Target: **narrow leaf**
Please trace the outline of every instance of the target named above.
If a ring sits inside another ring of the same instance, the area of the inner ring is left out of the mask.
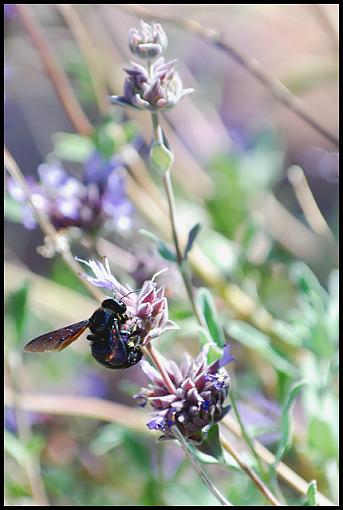
[[[19,342],[22,338],[23,333],[25,328],[27,316],[27,308],[28,288],[28,284],[26,281],[22,286],[11,294],[10,299],[10,310],[14,320],[17,337],[17,339]]]
[[[145,229],[141,229],[140,228],[139,233],[143,235],[157,244],[157,249],[161,256],[165,259],[169,261],[176,262],[177,260],[176,254],[161,240],[153,233],[150,231]]]
[[[139,229],[139,233],[145,237],[155,242],[159,242],[159,238],[152,232],[146,229]]]
[[[213,340],[219,347],[223,347],[225,344],[225,340],[222,329],[219,323],[219,319],[218,315],[213,298],[209,290],[205,288],[199,288],[196,297],[197,302],[202,313],[208,328],[210,334]]]
[[[201,444],[196,446],[196,449],[203,453],[212,457],[216,459],[223,464],[225,462],[224,453],[220,442],[219,433],[219,428],[217,424],[211,427],[208,432],[205,440]]]
[[[197,223],[197,224],[193,226],[189,233],[187,242],[184,253],[184,259],[187,259],[188,254],[192,248],[194,242],[201,228],[201,224],[199,223]]]
[[[291,443],[293,430],[292,411],[296,397],[304,386],[306,382],[301,381],[294,384],[291,388],[287,396],[282,410],[281,421],[281,436],[275,457],[274,468],[275,468],[290,447]]]
[[[307,491],[307,500],[308,506],[318,506],[317,499],[317,484],[316,480],[312,480],[309,484]]]
[[[169,261],[176,262],[177,260],[176,254],[162,241],[160,240],[157,245],[157,247],[158,251],[163,258]]]
[[[207,329],[200,327],[198,329],[199,335],[199,339],[202,346],[207,346],[208,348],[207,360],[208,364],[212,364],[223,356],[223,348],[221,348],[214,342]]]

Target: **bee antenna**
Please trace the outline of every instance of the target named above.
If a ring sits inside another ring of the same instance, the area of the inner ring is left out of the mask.
[[[119,299],[122,301],[122,299],[126,297],[132,293],[136,293],[140,291],[142,288],[139,288],[141,289],[131,291],[127,294],[121,297],[123,298]]]

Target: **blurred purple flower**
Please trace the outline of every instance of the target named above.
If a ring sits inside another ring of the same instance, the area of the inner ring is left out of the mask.
[[[184,437],[200,443],[204,437],[204,433],[214,424],[220,421],[230,409],[230,406],[224,406],[224,402],[229,392],[230,382],[229,374],[225,371],[224,366],[233,360],[228,344],[224,349],[223,357],[209,366],[207,362],[208,347],[204,348],[194,361],[186,352],[180,368],[172,361],[165,362],[165,368],[175,388],[175,392],[171,394],[160,374],[146,361],[142,361],[142,369],[152,383],[147,388],[143,388],[139,394],[135,395],[139,405],[145,406],[148,401],[154,410],[153,418],[147,425],[149,429],[162,431],[164,435],[160,438],[175,438],[171,427],[176,426]]]
[[[175,60],[165,63],[164,58],[162,57],[152,64],[150,74],[146,68],[139,64],[132,62],[132,69],[124,69],[128,75],[124,84],[124,96],[110,96],[110,101],[114,104],[118,104],[122,106],[127,106],[135,109],[142,110],[155,111],[169,109],[179,102],[184,95],[191,93],[194,89],[183,89],[183,85],[180,76],[174,68]]]
[[[27,182],[31,192],[31,198],[36,208],[45,212],[57,230],[70,227],[77,227],[87,230],[93,230],[102,226],[107,222],[114,224],[118,229],[127,229],[130,225],[130,216],[132,207],[126,196],[123,166],[118,158],[113,158],[107,162],[99,153],[94,152],[85,163],[84,174],[82,182],[67,173],[60,163],[48,164],[44,163],[38,167],[39,182],[27,177]],[[25,196],[21,189],[12,179],[8,179],[7,184],[8,191],[12,197],[19,201],[25,202]],[[28,228],[34,228],[35,221],[29,206],[23,206],[23,224]]]

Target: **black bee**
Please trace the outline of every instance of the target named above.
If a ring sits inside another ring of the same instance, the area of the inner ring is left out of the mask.
[[[84,320],[77,323],[40,336],[29,342],[24,348],[24,352],[37,352],[60,351],[64,349],[78,338],[88,327],[92,333],[86,337],[91,343],[91,349],[93,357],[101,364],[112,369],[127,368],[139,362],[143,355],[141,348],[141,338],[136,327],[132,326],[128,329],[120,329],[128,319],[126,312],[126,305],[121,301],[109,298],[103,301],[100,308],[98,308],[88,320]]]

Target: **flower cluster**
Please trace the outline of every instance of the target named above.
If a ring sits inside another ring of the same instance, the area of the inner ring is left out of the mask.
[[[135,109],[155,112],[156,111],[169,109],[176,105],[183,96],[193,91],[193,89],[183,89],[183,85],[180,77],[174,67],[175,60],[166,63],[161,56],[157,61],[150,65],[147,70],[143,65],[132,62],[132,68],[124,69],[128,75],[124,84],[124,96],[111,96],[110,101],[114,104],[130,107]],[[167,39],[161,25],[153,23],[151,26],[141,21],[142,30],[131,29],[129,40],[129,44],[133,53],[142,58],[147,58],[151,59],[158,56],[163,52],[167,45]]]
[[[68,173],[59,163],[51,164],[43,164],[38,167],[39,181],[28,177],[27,182],[32,202],[37,209],[43,211],[49,218],[54,227],[58,230],[70,227],[77,227],[87,230],[93,230],[103,225],[106,220],[110,220],[118,228],[126,229],[130,223],[131,205],[126,198],[123,166],[118,158],[114,157],[109,161],[105,161],[99,153],[94,152],[85,163],[83,179],[80,181]],[[10,178],[7,182],[7,189],[11,196],[21,202],[25,202],[25,196],[22,189]],[[36,224],[29,207],[23,204],[23,224],[28,228],[34,228]]]
[[[104,288],[111,291],[115,297],[125,303],[127,309],[126,313],[129,318],[123,328],[128,330],[134,326],[141,339],[139,343],[143,345],[146,340],[160,335],[165,331],[169,329],[176,329],[177,325],[168,319],[168,304],[165,295],[165,287],[157,287],[155,279],[161,272],[157,273],[149,280],[145,281],[141,289],[136,293],[129,287],[123,285],[112,275],[107,258],[102,262],[93,260],[87,261],[76,259],[90,268],[94,276],[84,274],[83,276],[95,286]]]
[[[224,406],[224,402],[228,394],[230,382],[230,377],[223,367],[233,360],[228,345],[224,348],[223,357],[209,366],[207,362],[208,347],[204,347],[202,351],[194,361],[186,352],[180,368],[172,361],[166,362],[165,368],[176,391],[171,393],[160,374],[146,361],[142,361],[142,368],[145,373],[152,383],[135,396],[141,406],[145,406],[148,400],[154,410],[154,418],[146,425],[151,429],[159,430],[163,432],[161,439],[174,438],[172,427],[176,426],[185,438],[199,443],[203,440],[204,434],[211,426],[221,420],[229,410],[231,406]]]

